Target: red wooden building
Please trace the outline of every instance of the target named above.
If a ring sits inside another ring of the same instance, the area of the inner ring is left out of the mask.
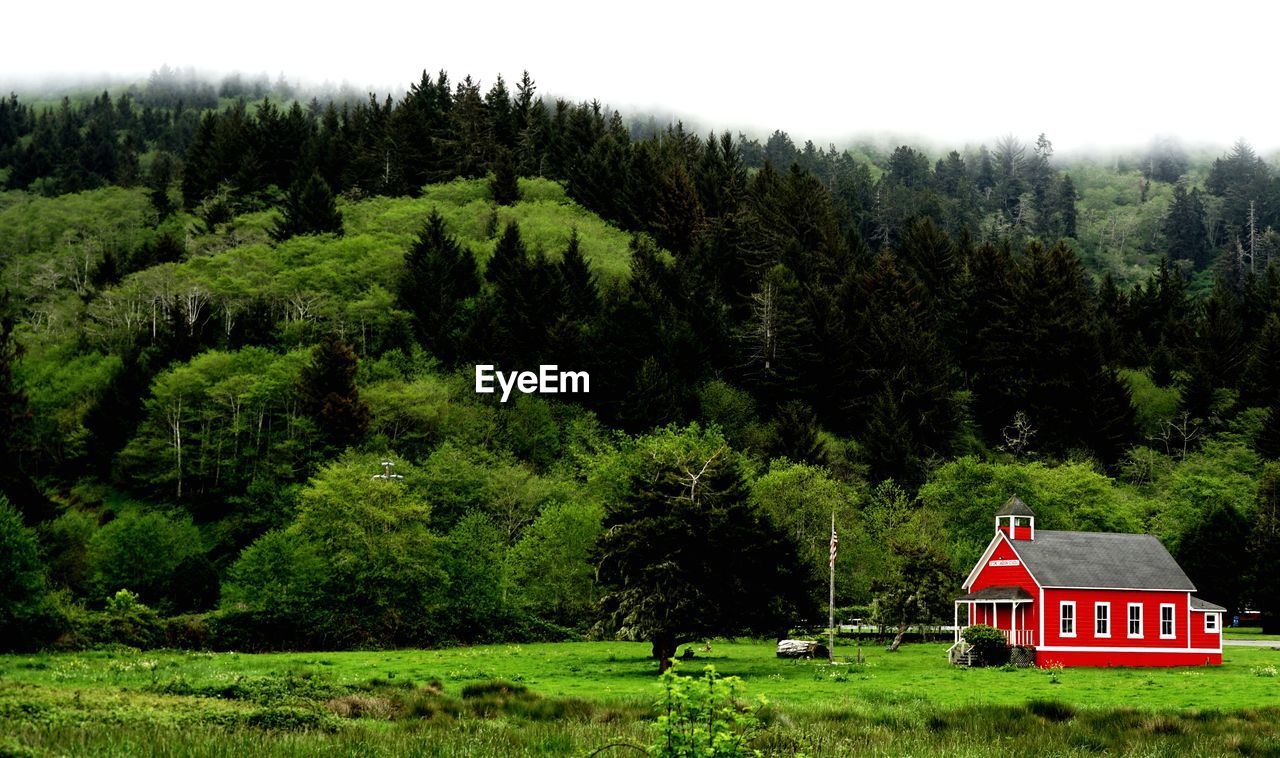
[[[955,600],[956,642],[951,651],[953,661],[964,648],[960,635],[964,625],[987,624],[1005,632],[1011,645],[1034,649],[1035,663],[1040,666],[1166,666],[1220,664],[1223,608],[1195,597],[1193,584],[1158,539],[1150,535],[1036,530],[1034,513],[1015,495],[996,513],[995,535],[962,586],[968,593]]]

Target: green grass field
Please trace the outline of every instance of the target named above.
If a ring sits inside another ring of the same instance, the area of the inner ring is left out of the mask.
[[[646,644],[583,642],[415,650],[270,654],[111,651],[0,656],[0,753],[149,755],[326,754],[580,754],[612,741],[643,743],[659,687]],[[1280,744],[1280,653],[1264,648],[1227,648],[1222,667],[1167,669],[958,669],[946,664],[944,644],[917,644],[890,655],[877,645],[864,647],[864,665],[777,660],[770,642],[718,642],[682,669],[695,675],[706,663],[743,679],[748,696],[769,699],[757,744],[767,752],[824,754],[1055,753],[1089,751],[1213,754],[1275,754]],[[466,690],[501,678],[529,692],[495,696]]]

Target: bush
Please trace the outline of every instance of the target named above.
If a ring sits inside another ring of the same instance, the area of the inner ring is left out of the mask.
[[[107,645],[124,645],[141,649],[160,647],[166,643],[166,633],[163,623],[156,612],[139,601],[136,594],[122,589],[107,600],[105,611],[92,611],[73,603],[64,603],[60,609],[63,632],[57,641],[57,646],[66,649],[79,649]]]
[[[189,614],[164,619],[162,623],[166,647],[185,649],[205,649],[209,647],[210,637],[205,615]]]
[[[203,554],[200,534],[189,518],[171,519],[158,512],[132,512],[121,516],[101,528],[93,537],[90,544],[90,560],[99,590],[108,593],[127,587],[138,593],[142,600],[150,604],[168,605],[177,597],[187,594],[187,589],[178,579],[177,569],[188,559]]]
[[[713,666],[707,666],[701,679],[676,675],[674,667],[664,672],[661,679],[664,690],[663,698],[657,702],[658,717],[653,727],[654,740],[649,748],[652,755],[689,757],[700,756],[744,756],[754,754],[748,746],[751,736],[759,727],[759,721],[738,701],[739,678],[718,676]]]
[[[6,648],[30,646],[45,609],[45,576],[39,557],[35,533],[23,525],[21,514],[0,495],[0,647]]]
[[[267,652],[285,650],[309,649],[315,646],[315,636],[293,616],[269,610],[249,610],[245,611],[222,611],[205,616],[208,644],[211,649],[250,652]]]
[[[1010,650],[1007,639],[1004,633],[998,629],[985,625],[974,625],[964,629],[961,636],[965,642],[972,646],[975,658],[983,665],[1000,665],[1007,661],[1010,654]]]

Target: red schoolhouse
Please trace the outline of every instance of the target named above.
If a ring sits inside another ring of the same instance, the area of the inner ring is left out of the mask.
[[[959,636],[964,626],[982,624],[1002,629],[1013,646],[1034,649],[1034,661],[1038,666],[1171,666],[1220,664],[1223,608],[1194,597],[1195,587],[1158,539],[1152,535],[1036,530],[1034,513],[1015,495],[997,513],[995,535],[962,586],[968,593],[955,600],[956,642],[950,652],[954,661],[965,647]]]

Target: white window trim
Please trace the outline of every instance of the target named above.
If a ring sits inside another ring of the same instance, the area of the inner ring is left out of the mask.
[[[1111,626],[1110,602],[1101,601],[1094,603],[1094,625],[1093,629],[1095,638],[1110,638],[1112,625]],[[1105,632],[1098,632],[1098,625],[1101,620],[1098,612],[1105,608],[1106,609],[1105,628]]]
[[[1078,621],[1076,613],[1076,601],[1060,601],[1059,626],[1059,636],[1065,638],[1072,638],[1076,637],[1076,631],[1078,627]],[[1071,631],[1067,632],[1063,630],[1064,610],[1070,606]]]
[[[1127,635],[1129,639],[1142,639],[1144,636],[1144,612],[1142,603],[1127,603],[1126,622]],[[1138,630],[1135,634],[1132,629],[1132,612],[1135,607],[1138,611],[1137,620],[1138,624]]]
[[[1159,631],[1159,635],[1160,639],[1176,639],[1177,635],[1176,630],[1176,604],[1166,603],[1160,604]],[[1169,620],[1171,631],[1169,634],[1164,633],[1165,609],[1169,609]]]
[[[1221,625],[1219,621],[1219,614],[1211,612],[1207,612],[1204,614],[1205,618],[1205,625],[1204,629],[1205,633],[1219,633],[1220,631]],[[1213,622],[1211,626],[1211,621]]]

